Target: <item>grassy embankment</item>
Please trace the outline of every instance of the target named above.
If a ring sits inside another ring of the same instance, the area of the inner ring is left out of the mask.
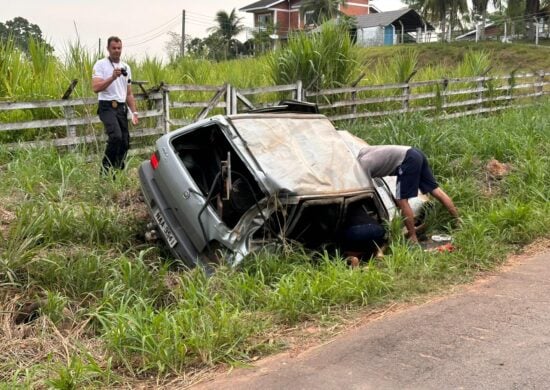
[[[47,54],[40,45],[31,45],[29,57],[15,48],[10,41],[0,42],[0,100],[20,101],[44,99],[56,99],[63,95],[71,80],[75,79],[79,81],[72,97],[86,97],[94,95],[91,89],[91,69],[97,57],[77,44],[69,45],[62,60]],[[443,45],[439,44],[398,46],[397,48],[414,49],[418,54],[418,72],[414,79],[419,80],[435,79],[442,77],[472,76],[470,70],[459,67],[468,52],[483,52],[489,56],[492,67],[489,74],[507,74],[513,71],[528,72],[541,69],[550,70],[550,58],[548,48],[529,45],[488,43],[475,45],[471,43]],[[173,84],[199,84],[220,85],[227,82],[238,87],[254,87],[273,84],[268,58],[262,57],[217,63],[193,59],[167,64],[155,58],[147,58],[141,61],[127,59],[131,65],[136,79],[148,81],[149,88],[162,82]],[[365,75],[362,84],[395,83],[395,75],[390,71],[391,65],[394,60],[396,48],[387,47],[357,49],[357,58]]]
[[[358,122],[349,129],[373,143],[398,143],[418,146],[430,156],[434,170],[446,190],[454,197],[465,221],[461,230],[453,232],[458,251],[445,254],[431,254],[410,247],[396,236],[387,256],[358,270],[349,269],[341,260],[297,250],[273,254],[263,253],[249,260],[238,270],[221,269],[208,280],[200,271],[180,272],[170,266],[170,257],[161,248],[144,243],[141,235],[148,220],[144,205],[138,201],[139,187],[136,170],[141,158],[133,157],[126,172],[114,182],[98,178],[99,157],[73,153],[60,154],[53,150],[0,151],[0,236],[0,342],[5,346],[0,354],[0,388],[51,386],[57,388],[115,386],[153,378],[151,382],[169,380],[177,374],[196,372],[220,363],[238,364],[280,349],[291,343],[287,331],[314,323],[318,325],[337,324],[362,309],[439,290],[453,284],[462,283],[500,263],[511,252],[539,237],[545,236],[550,222],[550,136],[548,100],[529,108],[507,111],[495,116],[466,118],[445,122],[430,122],[420,116],[394,118],[375,128]],[[135,66],[152,81],[211,83],[268,83],[256,60],[216,64],[185,62],[178,73],[151,60]],[[14,325],[13,314],[25,302],[38,302],[41,315],[29,324]],[[65,89],[53,83],[35,90],[30,85],[19,87],[20,93],[55,97]],[[511,165],[509,174],[497,178],[484,167],[493,158]],[[447,214],[438,207],[430,215],[432,230],[447,231]],[[33,74],[31,68],[21,71],[21,81]],[[78,94],[90,96],[84,85]],[[74,73],[84,75],[80,67],[75,65]],[[4,95],[11,99],[20,95]]]
[[[101,180],[97,175],[98,159],[90,163],[81,154],[59,154],[52,150],[5,152],[0,156],[2,237],[0,272],[2,303],[0,340],[5,347],[0,355],[0,379],[8,389],[17,384],[32,386],[45,383],[62,388],[73,385],[94,387],[130,383],[146,374],[161,377],[189,372],[220,363],[244,362],[283,347],[285,340],[274,335],[309,320],[318,323],[338,322],[347,312],[440,289],[445,286],[466,281],[501,262],[508,253],[546,233],[550,220],[550,150],[549,103],[486,118],[469,118],[433,124],[420,117],[393,119],[375,130],[359,123],[351,129],[371,142],[391,142],[415,145],[426,151],[444,188],[454,197],[465,221],[462,230],[453,232],[458,251],[448,254],[428,254],[395,240],[385,258],[359,270],[350,270],[344,263],[320,253],[315,256],[299,251],[275,254],[260,254],[235,271],[222,268],[209,280],[199,271],[181,273],[169,267],[170,258],[160,248],[144,243],[140,236],[147,221],[144,205],[138,202],[137,158],[133,159],[127,172],[113,182]],[[30,324],[14,326],[11,313],[26,301],[40,301],[42,315]],[[511,165],[511,173],[500,179],[493,178],[484,167],[492,157]],[[447,230],[446,212],[437,208],[431,216],[433,230]]]

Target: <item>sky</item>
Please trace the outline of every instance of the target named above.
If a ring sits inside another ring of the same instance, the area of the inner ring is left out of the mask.
[[[123,56],[130,56],[137,59],[143,59],[146,55],[162,58],[165,44],[169,39],[168,32],[182,33],[182,10],[186,12],[185,33],[195,37],[204,37],[208,35],[208,28],[216,25],[214,19],[217,11],[222,10],[229,12],[234,8],[238,9],[254,2],[255,0],[93,0],[0,0],[0,22],[5,22],[19,16],[26,18],[30,22],[38,25],[47,41],[54,46],[56,55],[62,56],[66,51],[68,44],[77,40],[88,49],[95,51],[99,49],[99,39],[104,53],[107,38],[112,35],[118,35],[123,41]],[[398,9],[404,6],[399,0],[372,0],[373,4],[383,11]],[[245,26],[253,27],[252,15],[248,13],[239,13]],[[240,39],[247,39],[244,34]]]

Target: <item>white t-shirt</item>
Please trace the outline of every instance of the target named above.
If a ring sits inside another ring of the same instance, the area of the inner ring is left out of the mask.
[[[129,65],[121,61],[118,63],[112,63],[109,58],[105,58],[96,62],[93,68],[92,78],[99,78],[104,80],[111,77],[115,68],[121,68],[125,67],[127,71],[127,76],[122,75],[115,80],[104,90],[98,93],[98,100],[116,100],[119,102],[126,102],[127,92],[128,85],[131,83],[131,71]]]

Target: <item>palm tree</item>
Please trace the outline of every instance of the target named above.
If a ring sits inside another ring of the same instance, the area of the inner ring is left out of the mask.
[[[340,6],[345,6],[347,2],[346,0],[303,0],[300,7],[300,12],[303,17],[307,12],[312,12],[312,19],[315,24],[319,25],[325,20],[329,20],[334,18],[342,14],[340,10]]]
[[[537,27],[537,23],[533,21],[536,17],[537,19],[541,8],[541,4],[540,0],[525,0],[525,19],[526,23],[533,23],[533,29],[532,27],[528,32],[529,38],[534,39],[536,33],[535,30]]]
[[[523,4],[525,8],[523,13],[524,21],[526,25],[532,24],[533,28],[529,29],[528,32],[529,38],[534,38],[535,32],[534,18],[540,15],[541,11],[549,7],[549,0],[540,1],[542,0],[508,0],[507,4],[509,8],[516,9]]]
[[[221,10],[217,12],[215,20],[218,25],[210,28],[210,29],[214,34],[218,35],[223,42],[225,47],[225,58],[227,59],[229,51],[230,46],[233,41],[235,36],[242,32],[244,28],[242,24],[241,25],[242,18],[237,16],[235,7],[229,14],[225,11]]]
[[[447,24],[448,19],[452,29],[453,22],[460,19],[460,17],[468,12],[467,0],[404,0],[404,2],[420,12],[426,19],[433,21],[439,21],[442,32],[442,41],[446,40]]]
[[[456,25],[462,26],[462,17],[469,14],[469,10],[467,0],[452,0],[450,5],[449,14],[449,29],[452,33]]]
[[[485,24],[487,17],[487,9],[489,4],[489,0],[472,0],[473,10],[476,14],[481,15],[482,22],[481,39],[483,40],[485,36]],[[501,7],[501,0],[491,0],[491,3],[497,8]]]

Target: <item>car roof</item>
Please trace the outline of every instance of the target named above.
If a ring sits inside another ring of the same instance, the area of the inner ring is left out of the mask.
[[[263,179],[265,186],[275,192],[285,192],[301,195],[319,195],[338,194],[359,192],[373,188],[372,182],[362,170],[357,161],[356,154],[348,145],[326,116],[314,114],[297,114],[258,113],[233,115],[226,117],[244,143],[235,142],[235,147],[240,148],[245,156],[251,155],[251,166],[257,166],[265,175]]]

